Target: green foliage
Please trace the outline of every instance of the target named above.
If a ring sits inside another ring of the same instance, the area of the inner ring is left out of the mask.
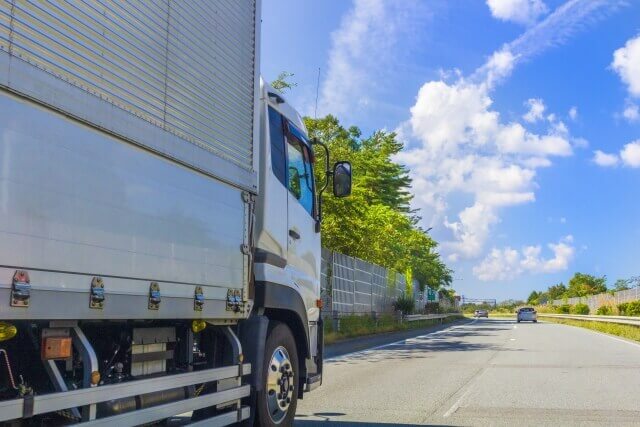
[[[537,305],[527,302],[520,300],[516,300],[510,299],[499,302],[493,311],[504,313],[511,313],[515,312],[516,308],[525,305]]]
[[[616,291],[621,291],[630,289],[630,284],[629,280],[625,279],[619,279],[614,283],[614,287],[613,290]]]
[[[494,309],[494,306],[490,304],[484,303],[482,304],[465,304],[461,306],[462,312],[466,314],[469,314],[475,312],[475,310],[485,310],[490,311]]]
[[[556,284],[548,287],[546,291],[534,291],[530,294],[527,303],[534,305],[546,304],[555,300],[561,299],[565,301],[569,298],[576,297],[583,297],[603,293],[607,291],[606,280],[606,276],[598,277],[591,275],[577,272],[570,280],[567,287],[562,283]]]
[[[425,313],[428,314],[438,314],[445,311],[439,306],[441,305],[437,302],[427,302],[425,305]]]
[[[621,303],[617,305],[617,308],[620,315],[623,316],[628,315],[627,313],[627,309],[629,305],[629,303],[628,303],[624,302],[626,303]]]
[[[579,303],[574,305],[573,305],[570,310],[571,313],[574,314],[588,315],[590,311],[589,307],[587,304]]]
[[[633,301],[631,302],[630,302],[628,307],[627,310],[629,316],[640,316],[640,301]]]
[[[596,312],[597,315],[609,315],[613,314],[613,309],[611,306],[607,305],[599,306]]]
[[[640,301],[633,301],[631,302],[621,303],[617,305],[620,316],[640,316]]]
[[[568,298],[575,297],[582,297],[606,292],[607,288],[606,283],[606,276],[598,277],[591,275],[577,272],[570,280],[567,287],[566,295]]]
[[[548,288],[547,292],[549,300],[552,300],[559,299],[565,296],[567,290],[566,286],[562,283],[559,283]]]
[[[571,312],[571,308],[572,308],[570,304],[563,304],[557,307],[557,313],[560,314],[570,314]]]
[[[452,271],[444,264],[436,250],[437,243],[423,230],[417,226],[418,218],[410,208],[411,196],[410,190],[411,180],[405,167],[393,161],[394,156],[400,152],[403,146],[392,132],[378,131],[364,139],[357,127],[344,128],[334,116],[329,115],[319,119],[304,118],[305,124],[312,138],[316,138],[328,145],[333,161],[346,160],[351,162],[353,173],[352,196],[347,198],[334,198],[329,190],[324,192],[322,198],[323,213],[322,232],[323,246],[400,272],[410,272],[410,276],[418,281],[421,291],[428,286],[434,289],[452,285]],[[316,145],[316,180],[321,186],[325,179],[325,151]]]
[[[411,296],[407,295],[401,295],[397,300],[393,302],[393,306],[396,311],[400,311],[404,314],[410,314],[414,313],[415,309],[415,300]]]
[[[287,90],[289,90],[297,86],[297,83],[288,81],[290,78],[294,76],[294,74],[286,71],[282,71],[275,80],[271,82],[271,86],[278,92],[283,93]]]
[[[535,309],[540,313],[558,313],[558,307],[554,305],[541,305],[543,306],[539,306]]]

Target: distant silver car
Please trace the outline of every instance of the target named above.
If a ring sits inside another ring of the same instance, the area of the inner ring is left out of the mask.
[[[517,322],[519,323],[522,321],[531,321],[535,323],[537,323],[537,313],[534,308],[530,307],[522,307],[524,308],[519,308],[517,311]]]
[[[475,310],[474,315],[474,317],[479,318],[479,317],[483,317],[488,318],[488,311],[486,310]]]

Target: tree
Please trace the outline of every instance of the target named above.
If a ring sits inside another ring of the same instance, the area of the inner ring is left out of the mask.
[[[347,128],[341,125],[336,117],[330,115],[318,119],[304,118],[305,124],[312,138],[316,138],[328,145],[333,160],[347,160],[351,162],[353,173],[352,195],[348,198],[333,198],[329,191],[322,194],[323,209],[322,238],[324,247],[405,273],[417,280],[422,291],[427,287],[437,289],[451,285],[453,272],[444,264],[436,250],[437,244],[426,232],[417,226],[417,218],[410,208],[411,196],[410,189],[411,183],[407,168],[393,161],[393,157],[402,150],[402,144],[397,140],[395,132],[376,131],[369,137],[363,138],[360,130],[354,126]],[[324,150],[316,145],[316,181],[321,185],[325,178]]]
[[[621,291],[630,289],[629,282],[628,280],[624,279],[619,279],[614,283],[614,287],[613,290],[616,291]]]
[[[535,290],[531,292],[527,300],[527,304],[534,305],[538,305],[539,303],[539,293]]]
[[[580,273],[578,272],[571,278],[568,284],[566,295],[568,297],[582,297],[596,294],[606,292],[607,288],[606,283],[606,276],[596,277],[592,275]]]
[[[282,71],[275,80],[271,82],[271,86],[276,90],[281,93],[283,93],[297,86],[297,83],[289,81],[289,78],[294,77],[295,74],[286,71]]]
[[[567,292],[567,288],[566,287],[563,283],[558,283],[560,284],[553,285],[549,287],[546,293],[549,301],[553,301],[554,300],[563,298]]]

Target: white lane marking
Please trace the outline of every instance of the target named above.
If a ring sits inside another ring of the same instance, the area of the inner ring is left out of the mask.
[[[514,324],[513,329],[517,329],[517,325],[515,325]]]
[[[381,345],[340,355],[325,359],[323,361],[333,361],[340,360],[347,357],[384,348],[406,342],[412,339],[416,339],[434,335],[440,334],[465,327],[474,324],[478,319],[474,319],[472,322],[465,324],[452,326],[442,330],[436,331],[430,333],[409,338],[400,340],[394,342]]]
[[[447,418],[449,417],[458,410],[462,402],[472,390],[472,386],[476,381],[477,383],[477,378],[481,376],[484,371],[473,381],[470,385],[469,383],[467,388],[464,392],[449,409],[443,414],[443,418]]]
[[[510,338],[510,341],[514,341],[517,339],[514,338]]]

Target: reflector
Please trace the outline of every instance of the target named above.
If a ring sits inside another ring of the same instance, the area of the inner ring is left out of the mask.
[[[41,356],[43,360],[58,359],[66,359],[71,357],[72,353],[72,341],[71,337],[47,337],[42,339]]]
[[[9,323],[5,322],[0,322],[0,342],[4,341],[9,340],[16,336],[17,332],[17,328],[13,325]]]

